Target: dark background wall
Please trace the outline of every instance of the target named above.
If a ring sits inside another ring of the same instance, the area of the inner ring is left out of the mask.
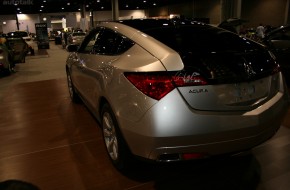
[[[286,4],[287,6],[287,0],[243,0],[242,5],[242,18],[250,21],[246,24],[250,27],[259,25],[261,23],[265,25],[279,26],[284,24],[285,18]]]
[[[148,11],[148,16],[153,17],[162,16],[166,16],[172,14],[179,14],[189,18],[208,18],[211,24],[219,24],[225,17],[229,17],[229,15],[233,15],[233,17],[240,17],[237,15],[236,4],[232,3],[237,1],[237,0],[194,0],[186,2],[162,7],[158,7],[154,9]],[[247,27],[255,27],[261,23],[265,25],[280,26],[290,22],[289,7],[289,2],[287,5],[287,0],[242,0],[240,18],[244,19],[249,21],[244,25]],[[235,10],[227,10],[231,8]]]

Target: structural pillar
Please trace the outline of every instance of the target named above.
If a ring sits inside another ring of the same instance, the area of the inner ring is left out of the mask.
[[[17,30],[19,30],[19,22],[17,12],[15,14],[16,18],[16,22]]]
[[[85,3],[83,3],[82,6],[81,13],[80,24],[80,28],[84,31],[86,31],[86,24],[87,26],[85,17],[86,16],[85,12],[87,11],[85,11],[86,7]]]
[[[236,1],[230,0],[222,0],[220,1],[221,7],[221,22],[230,18],[241,18],[241,12],[242,4],[242,0],[234,0]]]
[[[90,27],[93,28],[94,28],[94,14],[93,10],[91,10],[90,15],[90,25],[91,23]]]
[[[112,20],[114,21],[119,20],[119,7],[118,0],[111,0],[112,10]]]
[[[290,11],[290,0],[287,0],[285,10],[284,25],[288,25],[290,20],[289,9]]]

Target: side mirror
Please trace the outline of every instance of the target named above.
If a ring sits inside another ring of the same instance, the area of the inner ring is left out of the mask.
[[[71,44],[73,45],[68,45],[66,48],[68,52],[76,52],[77,51],[79,46],[77,45]]]

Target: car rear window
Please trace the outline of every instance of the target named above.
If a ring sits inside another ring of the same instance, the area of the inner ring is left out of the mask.
[[[188,25],[182,26],[177,27],[173,26],[160,29],[154,28],[156,29],[145,30],[144,32],[148,34],[172,48],[179,52],[185,51],[184,50],[209,52],[226,51],[247,51],[253,49],[262,48],[253,42],[244,38],[242,38],[230,32],[217,28],[209,26],[195,25]]]
[[[163,19],[158,20],[152,19],[146,20],[132,20],[120,21],[125,24],[133,27],[151,36],[165,44],[178,52],[180,52],[184,50],[209,52],[218,51],[241,51],[254,49],[261,48],[261,46],[256,44],[256,43],[241,37],[226,30],[201,23],[192,21],[178,21]]]
[[[158,21],[151,25],[150,24],[151,21],[147,22],[143,25],[139,25],[136,21],[131,23],[128,21],[129,24],[167,45],[179,53],[185,65],[184,71],[197,72],[213,82],[222,83],[230,83],[244,81],[255,80],[269,75],[276,71],[278,66],[265,47],[255,42],[223,29],[201,23],[193,22],[182,22]]]

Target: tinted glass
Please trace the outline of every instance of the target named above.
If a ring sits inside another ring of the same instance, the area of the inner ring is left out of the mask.
[[[96,41],[94,47],[93,51],[97,54],[110,55],[115,55],[120,54],[124,52],[130,48],[133,44],[129,39],[124,36],[123,36],[116,32],[108,29],[104,29]]]
[[[117,55],[122,53],[126,51],[134,45],[134,44],[131,40],[124,36],[114,31],[107,29],[101,28],[97,28],[89,33],[89,35],[85,38],[83,43],[82,43],[80,48],[77,52],[94,54],[109,55]]]
[[[143,20],[138,21],[128,21],[122,22],[138,29],[160,41],[173,49],[179,53],[185,65],[184,72],[189,73],[197,72],[213,82],[222,83],[233,83],[248,80],[246,81],[253,80],[267,76],[271,74],[276,70],[278,66],[265,48],[264,46],[235,34],[220,28],[196,22],[186,21],[153,20],[145,21],[142,26]]]

